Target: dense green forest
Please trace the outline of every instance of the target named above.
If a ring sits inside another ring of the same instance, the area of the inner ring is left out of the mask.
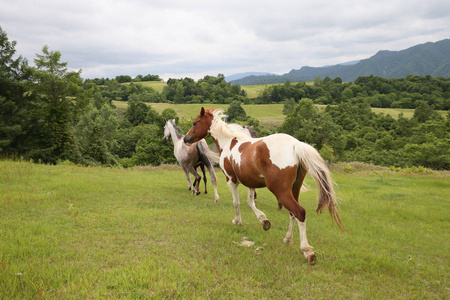
[[[227,83],[222,75],[205,77],[197,81],[189,78],[168,80],[167,84],[161,92],[142,85],[141,81],[161,81],[158,75],[137,76],[133,79],[125,74],[112,79],[81,79],[81,72],[68,72],[66,62],[60,62],[61,54],[44,46],[34,61],[34,66],[30,66],[27,60],[15,54],[16,41],[9,41],[5,32],[0,27],[0,155],[5,158],[22,158],[44,163],[59,163],[66,162],[83,164],[120,165],[126,167],[137,165],[155,165],[175,162],[171,144],[162,142],[163,118],[177,118],[175,111],[167,108],[160,115],[148,103],[165,102],[179,104],[188,103],[229,104],[228,113],[231,121],[255,126],[261,136],[275,131],[288,133],[299,139],[315,146],[325,158],[331,161],[359,161],[391,166],[423,166],[435,169],[450,169],[450,79],[430,76],[410,76],[400,79],[388,79],[372,76],[360,77],[354,82],[344,82],[339,78],[318,78],[312,83],[301,82],[267,86],[257,98],[250,99],[240,85]],[[242,104],[283,103],[286,116],[284,123],[276,130],[263,128],[253,116],[247,116]],[[397,107],[414,109],[414,117],[409,119],[401,115],[396,119],[388,115],[376,114],[371,111],[371,107]],[[112,100],[127,101],[127,109],[122,116],[112,104]],[[314,104],[327,104],[326,110],[319,110]],[[180,125],[186,129],[190,127],[190,119]],[[448,111],[445,117],[437,113],[436,109]]]

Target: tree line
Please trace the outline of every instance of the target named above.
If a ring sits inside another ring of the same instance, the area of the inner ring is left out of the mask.
[[[280,103],[289,99],[293,99],[297,102],[303,98],[308,98],[313,100],[315,104],[335,105],[355,99],[360,99],[368,103],[371,107],[388,108],[399,108],[414,109],[424,102],[438,110],[446,110],[450,109],[450,78],[425,76],[418,76],[410,75],[405,78],[393,79],[388,79],[371,75],[358,77],[354,82],[344,82],[338,77],[332,80],[328,77],[322,80],[319,76],[312,84],[304,82],[292,83],[288,81],[280,85],[268,85],[255,100],[254,103],[261,104],[276,103]]]
[[[192,103],[210,103],[229,104],[235,100],[247,104],[262,104],[281,103],[292,99],[298,103],[303,97],[313,100],[315,104],[334,105],[356,99],[360,99],[368,103],[371,107],[416,109],[423,102],[437,110],[450,110],[450,78],[426,76],[418,76],[410,75],[405,78],[390,79],[374,76],[360,76],[353,82],[344,82],[338,77],[331,79],[327,77],[322,80],[319,76],[313,83],[305,82],[292,83],[287,81],[283,84],[267,85],[256,98],[250,99],[244,89],[238,84],[228,84],[220,73],[217,77],[211,76],[206,76],[196,82],[192,78],[176,79],[169,79],[162,92],[156,92],[153,88],[144,86],[137,80],[125,81],[116,79],[85,79],[84,84],[85,89],[91,88],[104,98],[109,100],[124,101],[131,99],[154,103],[162,102],[179,104]],[[130,84],[120,84],[126,81]]]
[[[449,79],[428,77],[409,76],[403,79],[385,79],[373,76],[361,77],[353,83],[344,83],[339,78],[322,80],[318,77],[314,83],[287,83],[276,86],[267,86],[256,99],[250,99],[240,86],[227,83],[222,75],[205,77],[197,81],[189,78],[179,79],[169,79],[162,93],[138,83],[142,78],[126,81],[132,78],[118,77],[111,79],[81,79],[81,72],[68,72],[66,62],[60,62],[61,54],[44,46],[41,54],[37,54],[32,67],[22,56],[16,56],[15,41],[10,42],[0,26],[0,156],[22,158],[44,163],[57,163],[66,162],[90,165],[121,165],[125,167],[139,165],[155,165],[175,162],[171,143],[164,144],[162,140],[164,119],[178,118],[174,110],[168,108],[159,115],[147,102],[194,103],[229,103],[229,121],[252,125],[262,136],[276,131],[290,134],[301,140],[314,145],[329,161],[350,161],[355,160],[383,165],[406,166],[418,165],[438,169],[450,169],[450,116],[441,117],[434,109],[449,109]],[[272,130],[259,126],[258,120],[248,116],[242,107],[241,103],[284,103],[285,121],[278,129]],[[370,106],[415,108],[414,118],[409,119],[400,115],[397,120],[388,115],[374,114]],[[112,100],[126,101],[128,105],[124,114],[118,114]],[[325,110],[317,110],[316,103],[328,104]],[[190,127],[190,119],[179,125],[186,130]],[[147,77],[158,81],[159,76]]]
[[[120,101],[137,100],[152,103],[157,103],[161,102],[178,104],[195,103],[213,103],[228,104],[235,100],[247,103],[250,101],[247,96],[246,92],[237,84],[232,85],[226,82],[223,74],[218,74],[218,76],[207,76],[197,81],[190,78],[176,79],[169,78],[166,85],[161,92],[156,92],[153,88],[140,84],[141,80],[133,80],[128,76],[129,82],[122,79],[123,75],[114,79],[105,78],[87,79],[84,82],[84,89],[91,89],[103,98],[109,101]],[[125,82],[129,84],[121,84]]]

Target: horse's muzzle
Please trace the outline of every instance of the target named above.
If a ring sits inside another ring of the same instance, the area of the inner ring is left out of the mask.
[[[193,139],[187,136],[185,136],[183,140],[185,144],[190,145],[192,144],[192,141]]]

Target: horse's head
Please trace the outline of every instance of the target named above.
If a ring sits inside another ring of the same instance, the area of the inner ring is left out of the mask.
[[[163,141],[166,142],[168,141],[171,136],[170,126],[174,127],[175,129],[175,121],[174,119],[168,120],[164,119],[165,124],[164,129],[164,134]]]
[[[196,142],[208,136],[212,121],[214,117],[212,113],[213,109],[207,109],[205,110],[202,106],[200,113],[194,121],[192,126],[189,131],[184,138],[184,142],[187,144],[191,144]]]

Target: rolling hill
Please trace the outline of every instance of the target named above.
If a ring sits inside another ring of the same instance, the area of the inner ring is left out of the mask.
[[[344,81],[353,81],[360,76],[373,75],[388,78],[403,78],[410,74],[423,76],[430,75],[436,77],[441,76],[446,78],[450,77],[450,38],[436,42],[431,42],[414,46],[404,50],[398,51],[391,51],[383,50],[378,52],[373,56],[367,59],[362,60],[354,64],[341,64],[323,67],[311,67],[305,66],[297,70],[292,70],[288,73],[281,75],[248,76],[240,79],[231,81],[232,84],[248,85],[252,85],[276,83],[283,83],[287,80],[292,82],[305,81],[311,81],[318,76],[322,78],[328,77],[333,78],[339,77]]]

